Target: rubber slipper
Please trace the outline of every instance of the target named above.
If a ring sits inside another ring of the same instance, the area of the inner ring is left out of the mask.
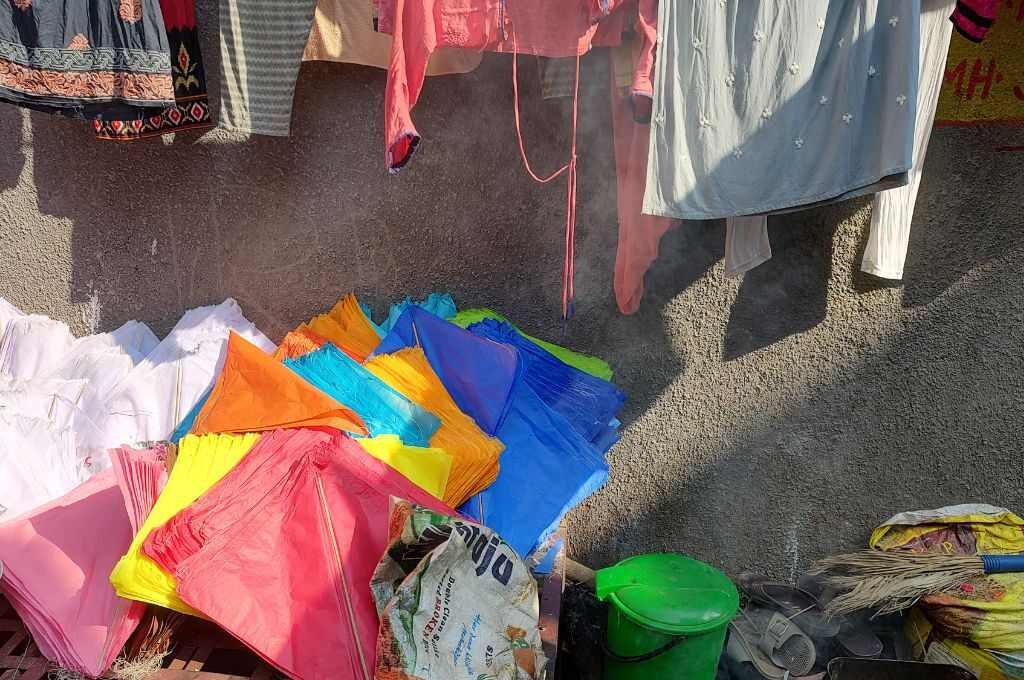
[[[798,624],[803,632],[818,637],[833,637],[839,633],[840,627],[838,623],[827,618],[821,605],[817,598],[807,591],[793,585],[772,580],[761,575],[747,573],[739,577],[738,584],[751,601],[773,609]]]
[[[882,641],[871,628],[870,623],[866,615],[855,615],[841,618],[837,620],[840,626],[839,631],[836,635],[836,640],[843,651],[843,656],[872,659],[877,658],[882,654],[884,646]],[[799,581],[799,588],[815,597],[823,609],[838,593],[827,588],[815,576],[805,575]]]
[[[757,645],[771,660],[773,664],[787,670],[796,675],[803,675],[812,671],[816,658],[815,647],[810,638],[805,634],[789,619],[776,611],[772,616],[767,627],[762,633]]]
[[[839,657],[830,661],[828,665],[828,677],[832,680],[975,680],[974,674],[970,671],[953,665],[903,661],[856,659]]]
[[[751,664],[756,671],[767,680],[785,680],[786,670],[777,666],[758,648],[757,643],[760,634],[751,621],[747,620],[741,616],[734,620],[730,625],[731,630],[726,651],[729,656],[738,663],[746,662]]]

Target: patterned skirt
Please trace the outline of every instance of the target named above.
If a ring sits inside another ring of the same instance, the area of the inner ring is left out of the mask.
[[[128,116],[140,111],[157,113],[175,102],[168,37],[157,0],[80,0],[76,1],[34,0],[0,0],[0,100],[41,111],[85,118],[118,112]]]
[[[174,132],[209,128],[212,123],[205,72],[201,55],[196,21],[194,0],[161,0],[160,4],[169,47],[175,102],[158,113],[150,113],[140,110],[129,116],[118,115],[116,111],[102,114],[93,121],[97,139],[124,141],[151,137]]]

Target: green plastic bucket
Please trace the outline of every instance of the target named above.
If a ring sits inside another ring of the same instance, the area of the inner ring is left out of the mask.
[[[605,680],[714,680],[728,625],[737,612],[739,601],[738,591],[725,575],[707,564],[676,554],[651,554],[629,558],[612,567],[597,571],[596,590],[598,599],[610,602],[605,646]]]

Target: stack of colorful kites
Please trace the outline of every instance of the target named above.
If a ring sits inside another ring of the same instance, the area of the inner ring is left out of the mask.
[[[369,580],[389,543],[388,504],[397,497],[446,515],[465,515],[491,528],[524,558],[554,530],[566,512],[600,487],[607,478],[606,452],[615,443],[624,396],[612,383],[606,363],[530,337],[490,309],[457,311],[451,296],[435,294],[418,303],[406,298],[377,326],[353,294],[289,333],[276,348],[242,314],[234,300],[189,311],[161,343],[137,321],[108,334],[77,339],[59,322],[23,314],[0,299],[0,583],[45,655],[64,668],[95,678],[112,663],[148,603],[213,620],[282,672],[298,679],[373,678],[378,626]]]

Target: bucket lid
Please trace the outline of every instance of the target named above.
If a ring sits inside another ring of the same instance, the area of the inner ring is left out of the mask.
[[[739,605],[739,597],[736,587],[722,572],[702,562],[675,553],[662,553],[631,557],[612,567],[600,570],[596,574],[596,592],[599,600],[608,600],[629,618],[639,624],[662,632],[680,634],[696,634],[714,630],[727,624],[735,615]]]

